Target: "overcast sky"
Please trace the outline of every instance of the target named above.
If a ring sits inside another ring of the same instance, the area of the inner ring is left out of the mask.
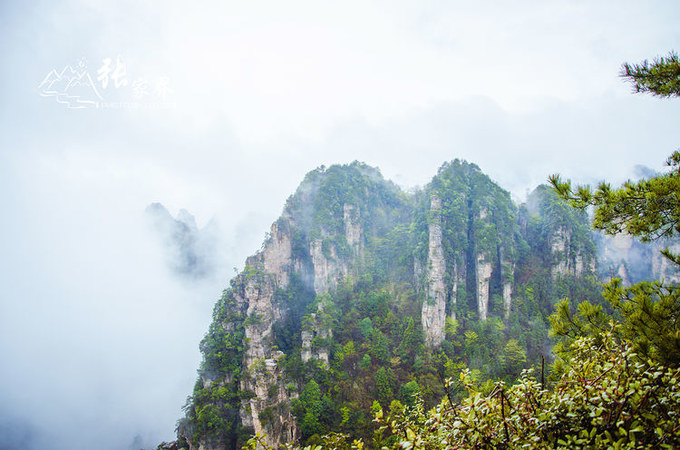
[[[555,171],[581,182],[627,179],[637,164],[660,170],[666,157],[680,145],[680,102],[637,95],[618,76],[620,65],[680,50],[680,4],[676,1],[454,1],[232,2],[48,0],[0,2],[0,211],[0,437],[9,436],[23,448],[137,448],[173,438],[175,421],[197,375],[198,344],[209,323],[213,303],[247,255],[252,254],[306,172],[318,166],[360,160],[379,167],[384,175],[406,188],[426,184],[443,162],[459,157],[475,163],[519,200]],[[174,214],[183,207],[195,215],[200,228],[214,218],[221,232],[222,265],[214,277],[196,281],[176,278],[166,267],[162,245],[144,220],[143,209],[152,202],[161,202]],[[82,74],[80,86],[65,87],[68,73]]]

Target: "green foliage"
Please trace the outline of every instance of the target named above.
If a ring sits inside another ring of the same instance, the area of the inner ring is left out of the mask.
[[[624,287],[619,279],[614,279],[605,288],[603,295],[613,309],[613,314],[607,314],[602,307],[586,302],[580,303],[573,314],[567,301],[561,302],[556,312],[551,318],[555,335],[563,337],[563,344],[556,349],[561,352],[568,343],[581,336],[598,336],[607,331],[614,320],[619,324],[614,331],[622,338],[630,339],[637,353],[644,359],[649,359],[674,367],[680,366],[680,285],[665,285],[659,282],[642,282],[629,287]]]
[[[203,355],[203,359],[200,370],[205,373],[214,374],[237,373],[240,368],[240,356],[243,349],[242,341],[244,336],[242,316],[234,312],[234,303],[231,290],[225,290],[221,298],[215,305],[213,312],[213,320],[208,331],[199,345],[200,350]],[[231,332],[227,331],[231,327]]]
[[[658,57],[651,63],[646,60],[639,64],[634,64],[624,63],[622,67],[621,76],[625,78],[633,84],[635,92],[641,92],[650,93],[662,97],[675,97],[680,96],[680,61],[676,52],[671,52],[667,57]]]
[[[300,395],[299,403],[299,407],[294,406],[293,411],[299,421],[303,440],[315,434],[321,432],[321,424],[319,418],[321,414],[322,404],[320,386],[312,379],[304,388]]]
[[[387,338],[380,330],[374,330],[371,332],[370,347],[370,353],[373,359],[380,364],[387,364],[390,360],[391,354]]]
[[[274,323],[273,328],[275,339],[275,343],[280,350],[288,355],[299,354],[300,342],[300,331],[302,327],[302,320],[309,307],[314,301],[316,297],[315,293],[312,287],[307,283],[296,273],[292,273],[289,278],[288,286],[284,289],[278,289],[275,294],[275,300],[277,304],[284,305],[288,312],[285,317],[281,320]]]
[[[195,443],[199,441],[230,448],[239,447],[243,433],[249,433],[241,425],[238,411],[242,398],[246,398],[253,393],[239,390],[239,381],[243,371],[242,362],[245,335],[244,324],[248,319],[238,310],[234,296],[236,291],[243,289],[247,280],[262,275],[256,268],[251,268],[232,281],[232,289],[225,290],[215,305],[213,312],[213,319],[208,331],[199,346],[203,357],[199,372],[200,376],[195,385],[192,396],[188,398],[184,409],[186,417],[178,422],[178,435]],[[257,317],[251,317],[250,321],[256,321]]]
[[[357,325],[357,326],[361,332],[364,339],[368,339],[371,334],[373,330],[373,327],[371,319],[367,317],[366,317],[360,321]]]
[[[541,257],[543,263],[547,266],[553,265],[560,260],[573,260],[579,255],[587,260],[594,261],[596,256],[596,248],[591,234],[589,221],[584,211],[572,208],[569,202],[558,196],[556,192],[545,185],[541,185],[530,194],[527,200],[527,208],[524,212],[525,216],[523,220],[527,222],[527,240],[535,256]],[[560,237],[566,240],[567,245],[562,254],[552,252],[551,246],[556,237]]]
[[[385,367],[380,367],[375,374],[375,382],[377,398],[384,405],[388,405],[394,398],[394,374],[391,369],[385,369]]]
[[[504,374],[511,379],[518,377],[521,371],[526,366],[526,352],[516,339],[510,339],[505,346],[501,358]]]
[[[372,362],[371,358],[369,354],[365,354],[359,363],[359,368],[360,368],[365,371],[367,371],[371,368]]]
[[[201,440],[216,445],[234,445],[237,437],[236,432],[239,427],[239,421],[238,408],[240,401],[238,394],[238,385],[233,383],[229,385],[222,386],[212,383],[205,387],[200,380],[196,383],[193,396],[189,398],[185,407],[186,418],[178,424],[181,434],[193,441]]]
[[[412,317],[408,317],[406,320],[407,325],[398,348],[396,349],[396,353],[401,359],[403,361],[407,363],[413,363],[415,356],[422,353],[424,349],[422,330],[416,326],[415,322]]]
[[[418,384],[414,379],[405,384],[400,387],[398,397],[400,402],[404,405],[409,407],[413,407],[416,403],[419,397],[420,392],[420,388]]]
[[[228,425],[222,416],[220,408],[218,406],[209,403],[197,409],[196,414],[196,433],[202,436],[218,436],[229,430]]]
[[[612,314],[588,303],[580,304],[574,315],[566,303],[561,304],[556,314],[552,319],[555,333],[568,341],[580,336],[599,336],[611,320],[621,321],[615,332],[631,340],[637,353],[660,363],[676,366],[680,363],[680,298],[678,286],[654,282],[642,282],[629,287],[624,287],[619,279],[613,279],[605,288],[603,295]],[[647,241],[663,238],[677,237],[680,233],[680,152],[674,152],[667,163],[673,168],[668,173],[634,183],[628,182],[618,189],[612,189],[609,184],[603,183],[594,191],[585,185],[572,190],[571,182],[563,182],[557,175],[551,176],[551,182],[558,193],[578,208],[594,207],[593,226],[610,234],[626,233]],[[680,257],[667,249],[661,252],[674,264],[680,264]]]
[[[365,294],[361,292],[360,298],[359,311],[368,317],[374,318],[379,317],[384,317],[388,314],[389,310],[388,304],[390,299],[388,293],[384,291],[377,292],[371,291]]]
[[[322,166],[307,174],[297,191],[287,202],[286,209],[311,239],[344,235],[344,222],[345,206],[350,205],[355,209],[353,213],[369,236],[378,231],[385,231],[393,226],[404,214],[405,198],[397,186],[383,178],[379,170],[356,161],[348,165],[335,165],[327,168]]]
[[[503,383],[497,383],[489,395],[484,395],[468,372],[462,373],[460,383],[468,394],[460,404],[453,404],[446,398],[435,410],[425,413],[421,405],[408,409],[403,413],[384,418],[378,413],[378,418],[384,430],[398,437],[394,448],[675,448],[680,444],[680,372],[654,363],[641,364],[629,343],[619,341],[613,333],[604,333],[598,344],[593,337],[578,338],[570,347],[574,356],[568,370],[552,389],[547,390],[532,376],[530,371],[525,372],[518,383],[509,387]]]
[[[518,383],[510,386],[498,381],[488,393],[474,380],[469,371],[462,372],[457,385],[467,393],[460,403],[452,403],[449,395],[435,408],[426,412],[420,399],[406,408],[398,402],[391,402],[389,415],[375,402],[372,407],[378,427],[373,438],[374,445],[383,448],[425,448],[429,449],[460,448],[559,448],[677,448],[680,444],[680,369],[662,366],[652,361],[642,362],[630,342],[620,340],[615,332],[605,331],[598,340],[592,337],[579,337],[571,345],[572,360],[562,377],[549,390],[530,371],[524,371]],[[350,448],[345,435],[339,447],[336,436],[323,436],[317,442],[318,448]],[[355,441],[352,448],[363,448],[363,442]],[[448,379],[449,390],[454,384]]]

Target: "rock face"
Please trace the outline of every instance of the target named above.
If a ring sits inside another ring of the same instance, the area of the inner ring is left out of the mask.
[[[503,286],[503,294],[504,312],[505,310],[504,316],[505,320],[509,318],[512,306],[512,283],[505,283]]]
[[[291,217],[285,215],[272,225],[270,233],[262,251],[246,261],[246,269],[242,275],[244,288],[234,294],[238,308],[245,311],[244,331],[247,344],[243,353],[244,374],[240,382],[240,390],[253,393],[251,398],[242,400],[239,413],[242,425],[266,436],[267,443],[275,448],[298,437],[296,422],[290,408],[290,401],[297,396],[297,392],[286,390],[285,375],[278,362],[284,354],[275,347],[274,324],[282,320],[289,312],[285,306],[275,300],[275,291],[288,287],[292,269],[304,267],[298,262],[294,261],[291,232],[296,226]],[[350,263],[363,254],[363,235],[357,212],[352,205],[345,204],[343,208],[345,237],[352,253],[341,258],[334,244],[319,238],[310,243],[308,255],[301,255],[307,259],[311,259],[314,289],[317,295],[323,295],[336,287],[338,282],[349,273]],[[318,312],[310,315],[307,327],[300,331],[302,361],[306,362],[315,357],[329,367],[329,349],[326,343],[332,336],[323,302],[318,305]]]
[[[298,435],[295,419],[291,412],[291,400],[297,396],[295,388],[289,391],[280,362],[284,354],[276,348],[274,324],[281,321],[290,313],[287,306],[276,300],[276,291],[284,288],[289,284],[291,271],[294,266],[290,230],[293,225],[288,217],[283,217],[272,225],[270,234],[261,251],[246,260],[245,270],[232,282],[233,289],[230,296],[229,317],[244,317],[240,320],[223,322],[219,325],[229,334],[236,333],[237,329],[242,328],[244,338],[240,360],[232,363],[242,367],[238,381],[238,391],[244,393],[237,412],[241,425],[265,436],[267,444],[274,446],[295,440]],[[220,377],[210,370],[201,374],[201,382],[204,389],[225,387],[234,383],[234,375],[228,373]],[[225,443],[214,439],[204,439],[190,444],[204,450],[223,449]]]
[[[660,252],[661,249],[667,248],[672,252],[676,254],[680,253],[680,244],[676,243],[657,242],[655,246],[657,251],[653,251],[652,267],[652,271],[654,279],[663,280],[669,283],[680,283],[680,270],[664,256]]]
[[[481,173],[476,166],[455,161],[443,167],[431,184],[428,209],[422,214],[426,219],[428,229],[427,258],[420,261],[416,258],[413,268],[417,279],[424,276],[425,298],[423,302],[421,318],[427,347],[433,348],[441,344],[445,338],[445,325],[447,316],[455,320],[457,310],[473,305],[480,320],[485,321],[492,311],[509,317],[512,304],[512,289],[514,265],[517,257],[515,249],[515,236],[518,226],[515,207],[508,195]],[[491,303],[492,292],[499,292],[503,302],[496,305]]]
[[[599,246],[602,271],[603,278],[608,279],[615,277],[621,278],[622,282],[626,285],[630,285],[632,281],[631,275],[626,265],[626,261],[630,261],[633,254],[637,253],[636,242],[632,237],[624,235],[618,235],[616,236],[603,236]]]
[[[429,241],[428,250],[427,297],[423,304],[421,317],[426,343],[430,348],[441,344],[445,337],[446,301],[447,300],[445,279],[446,269],[442,240],[441,217],[440,211],[442,206],[441,201],[437,196],[432,196],[430,208],[431,220],[428,229]]]
[[[476,283],[477,309],[480,320],[486,321],[489,309],[490,283],[493,271],[492,263],[493,257],[487,252],[479,251],[475,258],[475,273]],[[488,221],[489,214],[486,208],[482,207],[479,211],[478,216],[478,221],[483,222]]]
[[[311,242],[309,251],[311,256],[314,275],[314,290],[319,295],[327,293],[336,287],[338,282],[350,273],[350,264],[363,256],[363,233],[359,218],[359,214],[355,207],[349,204],[343,204],[343,216],[344,238],[349,248],[349,255],[339,255],[337,245],[328,239],[317,238]]]
[[[327,302],[322,301],[317,305],[317,312],[309,315],[301,333],[302,342],[301,353],[301,359],[305,363],[314,358],[322,362],[325,367],[329,367],[329,357],[330,353],[329,344],[333,335],[331,327],[331,317],[325,309],[331,306]]]
[[[352,251],[353,257],[361,257],[364,251],[363,228],[360,221],[359,210],[352,205],[348,204],[343,204],[343,218],[346,240]]]
[[[477,298],[477,307],[480,320],[484,321],[487,319],[489,303],[489,294],[490,282],[492,274],[492,265],[490,259],[487,255],[481,253],[477,255],[476,262]]]
[[[338,279],[342,277],[346,272],[346,267],[333,263],[337,258],[337,254],[334,247],[327,249],[328,257],[324,253],[324,248],[322,239],[317,239],[310,243],[310,251],[314,272],[314,289],[317,294],[322,294],[326,293],[337,284]]]
[[[294,396],[286,390],[282,372],[279,361],[284,354],[274,348],[274,323],[281,320],[287,312],[279,303],[274,301],[275,290],[286,286],[288,282],[288,272],[292,264],[290,237],[276,222],[272,227],[270,240],[260,254],[248,259],[243,291],[234,294],[238,306],[246,311],[244,329],[247,345],[243,353],[243,366],[245,370],[240,382],[240,391],[253,393],[251,398],[242,400],[241,407],[239,412],[242,424],[265,436],[269,445],[277,446],[284,442],[291,442],[297,435],[295,420],[290,409],[290,401]]]
[[[551,249],[555,263],[552,267],[551,271],[553,278],[558,276],[569,275],[579,276],[584,274],[586,271],[595,272],[595,260],[574,248],[572,244],[572,233],[564,227],[558,227],[551,237]]]
[[[349,270],[348,264],[340,259],[335,246],[329,244],[325,245],[323,239],[317,239],[310,243],[310,253],[312,261],[314,277],[314,290],[319,295],[324,294],[335,288],[341,279],[348,274]]]
[[[597,251],[589,221],[584,212],[572,208],[556,195],[554,191],[545,185],[540,185],[528,197],[524,212],[527,216],[521,220],[526,228],[527,242],[533,252],[541,255],[543,267],[549,269],[551,277],[553,281],[566,277],[580,277],[590,274],[595,274],[596,268]]]
[[[515,264],[508,256],[508,251],[502,247],[499,249],[501,268],[502,296],[503,300],[504,316],[505,320],[509,318],[512,307],[512,289],[514,278]]]
[[[331,314],[334,307],[324,300],[324,295],[334,290],[340,281],[349,276],[355,276],[365,251],[366,232],[364,223],[368,220],[376,228],[382,226],[379,219],[363,218],[363,211],[370,215],[371,210],[366,207],[366,191],[398,200],[395,187],[387,185],[376,170],[356,163],[348,168],[334,168],[327,174],[324,167],[310,173],[294,196],[290,198],[281,218],[273,224],[261,251],[246,260],[245,268],[232,282],[232,289],[226,293],[218,317],[227,317],[212,325],[216,330],[205,346],[212,345],[212,362],[201,369],[198,390],[211,392],[214,398],[220,390],[230,389],[236,400],[195,403],[193,412],[179,428],[179,435],[187,440],[192,448],[211,449],[239,447],[238,434],[243,429],[264,435],[268,445],[278,447],[299,437],[299,428],[291,411],[292,400],[298,397],[301,385],[287,373],[283,363],[294,355],[284,353],[298,347],[302,364],[314,359],[329,368],[332,337]],[[230,431],[223,433],[218,430],[196,431],[196,422],[202,422],[199,413],[206,414],[218,410]],[[337,201],[338,187],[351,187],[351,182],[362,186],[362,196],[355,197],[358,203],[349,200]],[[216,339],[226,339],[230,346],[230,359],[225,360],[220,348],[214,348]],[[328,189],[328,179],[335,176],[346,177],[345,181]],[[315,312],[307,311],[315,305]]]
[[[600,276],[606,280],[616,277],[620,278],[625,286],[645,280],[663,280],[670,283],[680,283],[680,271],[659,252],[666,248],[676,253],[680,250],[680,246],[677,242],[657,241],[645,244],[628,235],[617,235],[615,236],[600,236],[598,243],[599,252],[598,256],[600,265]]]
[[[284,288],[288,285],[289,275],[292,263],[292,247],[290,233],[287,229],[281,229],[281,227],[286,228],[286,225],[290,226],[288,221],[278,221],[272,225],[269,237],[270,241],[265,247],[261,255],[261,259],[264,267],[264,271],[274,276],[274,280],[277,286]]]
[[[278,446],[285,442],[293,442],[298,436],[295,418],[290,411],[290,400],[297,397],[289,392],[285,386],[282,370],[278,362],[285,354],[277,351],[272,353],[271,358],[256,360],[249,366],[247,378],[242,384],[242,390],[254,392],[254,397],[248,400],[243,400],[240,412],[241,423],[246,427],[252,428],[254,432],[265,436],[267,443],[272,446]]]

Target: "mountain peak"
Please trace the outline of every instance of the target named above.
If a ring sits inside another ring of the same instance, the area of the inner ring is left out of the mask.
[[[180,423],[179,436],[202,448],[240,448],[245,433],[261,433],[272,447],[298,439],[309,442],[314,435],[342,428],[355,437],[365,436],[370,427],[367,422],[374,400],[386,407],[394,400],[413,402],[405,393],[417,389],[428,404],[434,404],[443,393],[439,376],[456,376],[458,367],[468,365],[484,378],[506,373],[516,376],[529,359],[539,358],[548,342],[546,318],[570,279],[589,286],[595,255],[590,232],[579,227],[588,221],[576,215],[555,228],[548,212],[557,209],[553,197],[537,204],[537,218],[527,218],[525,211],[513,203],[508,192],[496,184],[474,164],[458,159],[444,164],[426,187],[409,195],[383,177],[378,169],[360,162],[319,167],[309,172],[286,204],[282,215],[272,226],[260,251],[251,257],[215,307],[213,324],[201,345],[204,360],[187,415]],[[502,353],[511,338],[522,343],[525,353],[519,362]]]

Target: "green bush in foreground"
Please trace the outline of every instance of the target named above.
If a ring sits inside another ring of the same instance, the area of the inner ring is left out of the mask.
[[[565,374],[548,390],[526,370],[517,384],[509,387],[499,382],[490,394],[483,395],[467,373],[462,373],[460,382],[469,395],[459,404],[455,405],[446,400],[427,414],[417,408],[396,413],[384,419],[378,414],[383,430],[397,437],[391,448],[675,448],[680,447],[680,370],[667,368],[650,361],[641,361],[633,351],[631,343],[617,340],[611,331],[601,336],[597,345],[595,337],[584,337],[576,340],[571,347],[573,357]]]

